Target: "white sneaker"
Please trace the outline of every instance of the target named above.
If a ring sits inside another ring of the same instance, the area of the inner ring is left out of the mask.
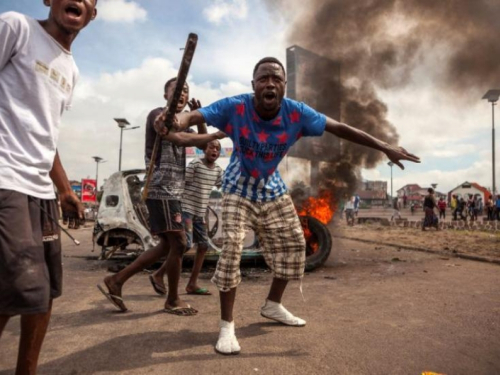
[[[235,335],[235,329],[234,322],[229,322],[221,320],[219,324],[220,330],[219,337],[217,342],[215,346],[215,351],[221,354],[226,355],[234,355],[239,354],[241,349]]]
[[[274,320],[283,324],[291,326],[302,327],[306,325],[306,321],[298,317],[296,317],[285,308],[281,303],[277,303],[266,299],[266,303],[262,306],[261,311],[261,316],[269,319]]]

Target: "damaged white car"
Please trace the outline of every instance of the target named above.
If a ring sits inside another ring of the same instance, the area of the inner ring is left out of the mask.
[[[150,233],[147,208],[141,197],[145,170],[129,170],[115,173],[108,178],[103,187],[103,193],[93,232],[93,244],[101,247],[101,259],[108,259],[113,256],[138,256],[141,252],[149,249],[158,243],[158,239]],[[330,255],[332,244],[331,235],[327,227],[318,220],[310,216],[299,216],[305,233],[307,245],[306,252],[306,270],[310,271],[322,265]],[[208,207],[206,217],[210,247],[206,255],[206,260],[216,260],[220,254],[222,241],[220,230],[220,203],[211,199],[212,205]],[[252,260],[261,260],[262,256],[258,241],[252,232],[247,234],[241,261]],[[190,256],[189,251],[185,256]]]

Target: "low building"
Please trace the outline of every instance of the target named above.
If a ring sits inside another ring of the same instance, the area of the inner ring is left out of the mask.
[[[407,184],[402,188],[397,191],[398,202],[401,207],[408,207],[412,204],[416,205],[416,207],[422,207],[424,199],[428,192],[429,187],[422,187],[417,184]],[[436,200],[442,197],[446,199],[447,195],[438,191],[437,192],[434,188]]]
[[[468,182],[466,181],[448,192],[448,200],[451,200],[451,195],[457,195],[458,198],[468,199],[470,195],[476,196],[482,198],[484,203],[489,197],[491,193],[489,190],[478,184],[474,182]]]
[[[360,188],[357,192],[357,194],[360,198],[362,207],[373,206],[382,206],[386,203],[388,199],[387,192],[387,181],[381,181],[383,180],[375,181],[365,180],[360,184]]]
[[[423,201],[423,198],[421,194],[422,188],[417,184],[408,184],[397,190],[397,194],[398,202],[401,207],[409,207],[412,203],[414,204],[421,205]]]

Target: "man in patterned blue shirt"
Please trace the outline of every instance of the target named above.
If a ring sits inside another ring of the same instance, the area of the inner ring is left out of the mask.
[[[217,286],[220,292],[221,310],[220,333],[215,349],[222,354],[239,354],[240,348],[234,332],[233,309],[237,287],[241,280],[239,267],[246,229],[251,228],[259,238],[265,260],[273,272],[273,281],[265,303],[261,310],[262,316],[290,326],[304,326],[306,322],[290,313],[280,302],[289,280],[302,279],[305,265],[305,240],[299,219],[285,185],[277,169],[279,163],[293,144],[303,136],[320,136],[326,131],[344,139],[384,152],[392,162],[403,168],[400,160],[419,162],[419,158],[400,147],[392,146],[348,125],[329,118],[306,105],[284,97],[286,81],[285,69],[278,59],[267,57],[257,62],[253,74],[253,94],[246,94],[220,100],[207,107],[177,115],[175,126],[178,131],[195,124],[205,122],[225,132],[234,142],[234,151],[224,176],[223,189],[225,195],[223,201],[223,247],[212,282]],[[165,117],[159,117],[156,121],[162,121]]]

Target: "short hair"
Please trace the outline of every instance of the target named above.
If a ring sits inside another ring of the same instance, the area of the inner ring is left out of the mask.
[[[204,151],[208,148],[208,144],[212,142],[217,142],[219,146],[219,150],[223,149],[222,148],[221,143],[218,139],[214,139],[214,140],[208,142],[203,146],[202,150]]]
[[[171,83],[175,82],[177,79],[177,77],[175,77],[170,79],[165,83],[164,87],[164,91],[166,94],[168,90],[168,86],[169,87]]]
[[[279,65],[282,69],[286,77],[286,74],[285,69],[283,65],[277,58],[273,57],[265,57],[260,60],[257,63],[254,68],[253,72],[253,76],[255,76],[256,70],[257,72],[259,66],[265,63],[274,63]]]
[[[428,190],[427,191],[432,194],[433,192],[434,194],[434,192],[433,188],[428,188]]]
[[[165,83],[164,88],[164,92],[167,93],[168,89],[168,88],[170,85],[171,84],[177,80],[177,77],[175,77],[170,79]],[[186,82],[185,81],[185,85],[189,87],[188,83]]]

